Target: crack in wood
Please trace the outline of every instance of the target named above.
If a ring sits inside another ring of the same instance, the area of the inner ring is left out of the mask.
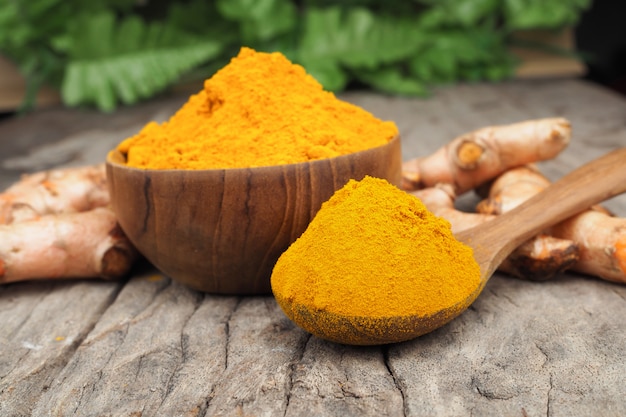
[[[545,367],[546,363],[548,363],[550,358],[549,357],[546,349],[541,346],[535,341],[534,345],[544,357],[544,360],[541,365],[542,368]]]
[[[306,351],[309,342],[313,336],[311,334],[307,333],[303,339],[301,344],[296,350],[297,356],[290,362],[288,369],[288,375],[286,379],[286,386],[285,388],[286,396],[284,409],[283,416],[286,416],[288,411],[293,389],[295,383],[294,379],[296,374],[296,369],[301,363]]]
[[[166,391],[162,397],[161,402],[155,411],[157,415],[166,400],[171,394],[175,388],[174,384],[184,364],[188,362],[189,358],[188,347],[189,349],[189,334],[184,334],[190,321],[197,312],[202,303],[202,301],[205,299],[199,292],[195,298],[195,303],[193,311],[189,315],[181,327],[180,342],[180,361],[171,373],[166,384]]]
[[[242,302],[243,298],[238,296],[234,305],[224,319],[219,322],[224,327],[224,336],[225,340],[224,347],[224,365],[221,374],[223,375],[227,370],[229,365],[230,333],[230,323],[234,314],[237,310]],[[212,401],[214,399],[216,390],[219,385],[216,381],[212,386],[210,391],[204,402],[202,413],[197,414],[202,417],[206,417]],[[216,379],[218,382],[222,377]]]
[[[400,394],[402,401],[402,407],[403,417],[410,415],[405,391],[399,378],[394,371],[391,363],[390,354],[390,346],[383,346],[382,349],[383,357],[383,361],[386,368],[393,382],[395,387]]]
[[[546,410],[546,416],[549,417],[552,415],[552,408],[551,399],[553,387],[553,376],[554,375],[550,374],[549,383],[549,388],[547,393]]]
[[[223,322],[225,334],[226,343],[224,349],[224,371],[228,370],[229,362],[230,336],[230,323],[233,316],[239,307],[242,301],[241,296],[237,301],[235,305],[228,316],[227,316]]]

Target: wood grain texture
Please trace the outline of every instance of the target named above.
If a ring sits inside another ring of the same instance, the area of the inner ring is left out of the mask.
[[[5,416],[386,416],[503,416],[557,416],[626,415],[623,388],[626,384],[626,364],[621,353],[626,342],[626,286],[568,273],[548,282],[527,282],[495,274],[472,307],[448,325],[413,341],[382,347],[347,347],[312,338],[289,322],[269,296],[239,297],[203,295],[171,281],[148,266],[139,267],[127,282],[90,281],[21,283],[0,287],[0,415]],[[555,160],[543,163],[540,168],[553,180],[585,162],[626,143],[626,99],[578,80],[552,80],[454,86],[438,91],[431,99],[423,100],[354,93],[343,97],[399,124],[405,159],[431,152],[457,135],[483,126],[551,116],[566,116],[573,124],[572,144]],[[104,160],[107,150],[151,118],[161,119],[172,113],[185,98],[164,98],[110,115],[74,110],[47,110],[0,124],[0,184],[7,186],[23,171]],[[623,195],[605,204],[614,212],[626,217],[626,199]],[[471,205],[478,199],[468,194],[458,203]],[[95,145],[103,151],[89,151]]]
[[[252,168],[200,170],[145,170],[126,167],[123,154],[116,151],[108,155],[106,169],[112,207],[125,234],[143,255],[168,276],[195,289],[215,294],[247,295],[271,293],[270,278],[273,267],[279,257],[304,231],[323,203],[351,179],[361,180],[367,175],[385,179],[394,185],[400,186],[402,158],[400,138],[396,137],[385,145],[355,153],[338,157],[295,164]]]

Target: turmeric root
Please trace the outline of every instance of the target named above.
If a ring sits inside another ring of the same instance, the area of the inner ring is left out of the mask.
[[[449,221],[451,225],[451,229],[453,233],[458,233],[493,219],[495,216],[461,211],[454,208],[454,202],[456,198],[452,185],[448,184],[437,184],[436,186],[422,189],[411,192],[411,194],[419,198],[422,202],[432,213]]]
[[[594,206],[589,209],[554,226],[545,232],[556,238],[572,241],[578,245],[580,254],[577,260],[569,269],[578,272],[598,277],[609,281],[626,283],[626,219],[614,217],[605,209],[600,206]],[[504,173],[492,183],[489,198],[477,204],[477,212],[495,215],[506,212],[541,191],[549,185],[550,181],[546,178],[533,166],[517,168]]]
[[[505,125],[487,127],[459,136],[431,155],[406,161],[403,165],[403,174],[402,187],[408,191],[431,187],[439,183],[453,184],[457,196],[482,184],[494,178],[511,168],[553,158],[568,145],[571,137],[571,126],[569,120],[562,118],[546,118]]]
[[[603,212],[591,209],[572,217],[551,228],[550,233],[555,236],[579,242],[581,247],[581,256],[571,269],[578,272],[598,277],[608,281],[626,283],[626,218],[613,217]]]
[[[23,176],[21,180],[4,191],[0,196],[0,224],[9,224],[33,219],[43,215],[57,213],[82,212],[98,207],[109,205],[109,196],[106,181],[105,164],[100,164],[82,167],[50,170]]]
[[[525,279],[536,281],[544,281],[550,279],[572,267],[581,257],[579,246],[572,240],[559,238],[544,234],[540,234],[521,245],[504,260],[499,269],[515,277]]]
[[[109,205],[109,198],[104,164],[76,168],[56,169],[23,176],[21,180],[10,187],[0,195],[0,283],[39,279],[92,278],[98,277],[108,279],[118,278],[127,274],[139,254],[121,230]]]
[[[6,225],[0,225],[0,283],[5,283],[28,280],[56,278],[102,278],[111,279],[123,277],[130,269],[137,255],[136,251],[118,226],[114,213],[108,208],[103,207],[83,212],[41,216],[37,219]]]
[[[503,173],[494,180],[490,185],[487,197],[479,202],[476,208],[477,213],[497,215],[511,210],[520,204],[542,191],[550,185],[550,181],[539,172],[536,166],[532,164],[514,168]]]
[[[565,270],[578,260],[579,254],[578,246],[570,240],[560,239],[542,234],[522,244],[512,252],[498,268],[501,271],[520,278],[535,280],[546,280]],[[418,190],[411,193],[420,199],[430,211],[436,215],[444,218],[450,222],[453,233],[457,233],[493,219],[496,215],[464,212],[454,208],[455,196],[451,184],[441,184],[434,187]]]

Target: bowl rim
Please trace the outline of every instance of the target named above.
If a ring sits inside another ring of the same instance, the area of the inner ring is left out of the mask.
[[[328,158],[322,158],[294,163],[248,167],[221,168],[199,169],[185,169],[181,168],[167,169],[141,168],[124,165],[126,158],[116,147],[108,152],[106,156],[106,164],[131,171],[146,173],[175,173],[179,172],[192,173],[223,172],[227,171],[231,172],[252,170],[259,171],[272,171],[279,167],[284,168],[311,165],[316,165],[340,159],[348,159],[353,158],[357,155],[361,155],[373,152],[377,152],[386,147],[391,147],[398,143],[401,151],[401,135],[398,133],[387,142],[381,145],[346,154],[344,154]]]

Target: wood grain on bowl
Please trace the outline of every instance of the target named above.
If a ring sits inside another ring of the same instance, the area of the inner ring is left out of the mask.
[[[131,241],[146,258],[164,273],[194,289],[217,294],[270,294],[270,278],[272,269],[279,256],[306,228],[323,203],[350,179],[360,180],[367,175],[385,179],[398,186],[401,180],[401,149],[400,138],[396,137],[386,145],[347,155],[302,163],[252,168],[201,170],[144,170],[127,167],[122,154],[114,150],[107,156],[107,174],[112,206],[124,231]]]

